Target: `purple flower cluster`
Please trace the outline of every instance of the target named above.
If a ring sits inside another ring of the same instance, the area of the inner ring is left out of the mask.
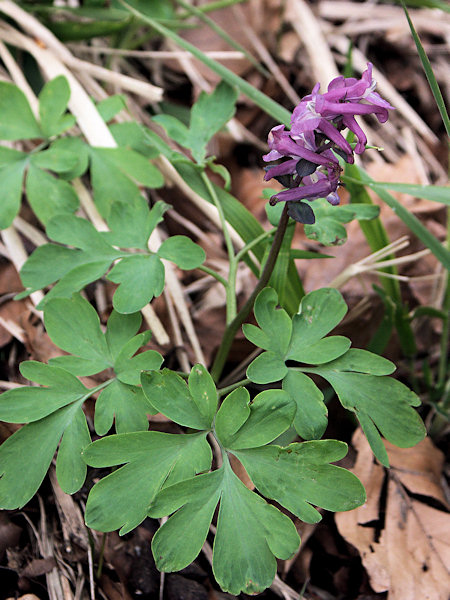
[[[363,131],[356,121],[355,115],[375,114],[381,124],[388,120],[388,110],[394,108],[374,91],[377,82],[372,78],[372,65],[368,62],[367,69],[362,75],[361,79],[338,77],[330,82],[327,93],[319,94],[320,84],[316,84],[311,94],[303,98],[292,114],[290,131],[285,129],[284,125],[275,126],[269,134],[268,141],[270,152],[262,158],[267,162],[283,159],[280,164],[266,167],[265,181],[274,178],[288,188],[272,196],[270,203],[275,204],[280,201],[297,202],[301,200],[312,200],[324,197],[333,205],[340,204],[337,192],[341,170],[336,154],[340,156],[348,163],[354,163],[354,153],[359,154],[364,152],[367,139]],[[355,134],[357,142],[353,150],[340,131],[347,128]]]

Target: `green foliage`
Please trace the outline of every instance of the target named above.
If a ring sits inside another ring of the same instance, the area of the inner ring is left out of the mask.
[[[149,331],[136,335],[141,323],[140,314],[122,315],[113,311],[109,319],[105,334],[101,330],[98,316],[94,308],[78,294],[70,298],[57,298],[47,302],[44,313],[45,324],[52,341],[69,354],[51,359],[48,364],[30,361],[20,364],[23,376],[39,385],[14,388],[0,396],[0,420],[27,424],[8,438],[0,448],[0,507],[11,509],[21,507],[35,494],[47,471],[60,440],[56,466],[59,483],[66,493],[75,493],[85,480],[86,467],[80,453],[91,441],[82,406],[93,393],[102,390],[98,400],[99,415],[95,414],[95,425],[101,435],[109,431],[115,415],[117,432],[130,432],[148,429],[147,413],[153,412],[153,407],[148,403],[139,386],[140,373],[144,369],[158,369],[163,361],[161,355],[152,349],[134,356],[141,346],[149,340]],[[93,389],[85,388],[76,375],[93,375],[107,369],[113,374],[112,378]]]
[[[187,270],[201,266],[206,253],[188,237],[175,235],[164,240],[156,251],[149,251],[149,239],[170,206],[159,200],[151,207],[141,188],[161,188],[164,178],[151,160],[163,154],[193,191],[217,206],[224,226],[227,221],[243,239],[246,248],[237,255],[228,248],[234,270],[242,259],[260,277],[273,238],[229,191],[208,183],[206,168],[221,175],[228,190],[231,175],[206,152],[210,140],[233,117],[238,89],[286,122],[288,112],[220,65],[216,69],[226,79],[211,94],[202,93],[190,112],[189,126],[171,115],[161,114],[154,118],[174,141],[191,152],[193,160],[176,151],[158,135],[133,121],[109,125],[118,148],[91,147],[80,137],[66,134],[76,121],[68,112],[71,91],[65,77],[58,77],[43,86],[36,116],[23,93],[14,85],[0,81],[0,140],[36,140],[36,147],[29,154],[0,145],[1,202],[0,227],[9,227],[19,210],[23,191],[32,210],[45,229],[50,242],[36,248],[20,271],[25,290],[18,298],[51,286],[40,306],[49,337],[64,353],[45,364],[29,360],[21,364],[21,374],[35,384],[7,390],[0,398],[0,420],[25,424],[0,446],[0,508],[14,509],[23,506],[37,491],[56,452],[56,475],[64,492],[75,493],[85,482],[86,465],[112,470],[91,489],[86,506],[86,524],[96,530],[128,533],[147,517],[169,517],[153,538],[152,549],[158,569],[171,572],[184,568],[198,556],[217,514],[212,571],[223,590],[235,595],[258,593],[270,585],[276,572],[276,559],[287,559],[297,551],[300,538],[287,512],[311,524],[321,519],[318,509],[349,511],[365,502],[365,491],[355,475],[333,464],[346,456],[347,445],[336,440],[321,440],[329,420],[323,394],[310,375],[321,377],[333,387],[343,407],[356,415],[380,463],[389,465],[381,436],[401,447],[412,446],[424,437],[424,427],[414,408],[420,401],[405,385],[389,377],[395,367],[390,361],[364,350],[352,349],[346,336],[330,335],[346,314],[347,306],[338,291],[326,288],[305,295],[293,259],[328,256],[292,249],[294,222],[286,229],[269,284],[258,296],[253,309],[258,326],[246,324],[243,333],[263,351],[247,368],[248,379],[257,384],[282,382],[253,396],[239,385],[219,403],[215,382],[204,366],[196,364],[188,375],[161,368],[163,357],[156,351],[143,349],[152,334],[142,331],[139,310],[164,290],[166,259]],[[37,6],[53,29],[70,40],[111,34],[131,25],[130,13],[119,0],[107,9],[96,5],[61,11],[56,7]],[[326,245],[341,244],[346,238],[344,222],[376,218],[379,208],[364,203],[332,208],[324,199],[314,201],[315,224],[305,226],[306,235]],[[117,285],[105,330],[94,307],[77,292],[104,276]],[[72,181],[89,173],[94,203],[109,228],[99,232],[89,221],[74,214],[80,205]],[[131,8],[137,21],[167,32],[160,20],[177,24],[171,3],[132,1]],[[112,96],[96,105],[106,124],[126,107],[123,96]],[[148,415],[159,413],[174,422],[179,434],[148,431]],[[94,430],[102,438],[93,443],[82,405],[95,398]],[[253,492],[244,485],[231,468],[230,458],[241,463],[256,487]],[[417,229],[436,256],[445,256],[445,248]],[[423,195],[445,203],[445,190],[425,189]],[[280,445],[293,428],[306,441]],[[78,378],[97,375],[100,385],[88,389]],[[371,185],[383,198],[384,188],[362,176],[356,185]],[[268,208],[268,217],[276,228],[281,207]],[[231,276],[226,282],[227,301],[236,294]],[[166,34],[184,47],[193,48],[172,32]],[[218,65],[198,51],[196,55],[208,65]]]
[[[215,133],[224,127],[234,114],[237,92],[235,88],[222,81],[211,94],[201,93],[197,101],[192,108],[190,118],[189,128],[175,117],[170,115],[158,115],[153,119],[165,129],[170,137],[183,147],[190,149],[195,162],[204,165],[206,157],[206,146]]]
[[[342,225],[356,219],[360,221],[375,219],[379,213],[379,207],[374,205],[356,204],[337,206],[333,206],[324,199],[317,199],[311,205],[315,218],[315,223],[311,225],[305,225],[305,233],[308,238],[318,241],[325,246],[338,245],[342,245],[347,239],[346,228]]]
[[[114,308],[121,313],[132,313],[138,311],[154,297],[160,295],[164,287],[164,268],[161,258],[166,258],[176,263],[182,268],[195,268],[205,260],[204,251],[190,240],[182,236],[177,236],[162,243],[160,252],[154,253],[146,250],[148,239],[168,206],[158,203],[150,210],[139,197],[134,205],[137,209],[132,222],[127,218],[133,210],[133,204],[113,206],[109,222],[111,232],[99,233],[90,222],[72,215],[52,217],[47,226],[47,236],[59,244],[69,244],[72,248],[50,243],[37,248],[24,265],[21,271],[22,281],[27,290],[21,297],[57,281],[44,300],[44,304],[54,297],[69,297],[89,283],[98,279],[106,274],[112,262],[116,261],[106,277],[119,285],[113,299]],[[140,253],[116,249],[112,244],[126,243],[132,248],[143,249]],[[47,270],[48,259],[52,260],[52,271]],[[136,213],[140,213],[141,219],[134,221]]]
[[[425,429],[421,419],[412,407],[420,404],[418,397],[402,383],[387,376],[396,369],[390,361],[364,350],[350,349],[350,341],[342,336],[327,336],[339,323],[347,312],[347,308],[339,292],[332,288],[324,288],[307,294],[302,300],[298,313],[291,319],[283,309],[276,308],[278,300],[274,289],[266,288],[259,295],[255,303],[255,317],[259,327],[249,324],[244,325],[244,333],[247,338],[265,351],[250,364],[247,370],[247,376],[256,383],[265,384],[281,380],[283,388],[297,405],[294,425],[299,435],[306,439],[317,439],[322,436],[327,425],[327,410],[323,400],[323,395],[316,385],[305,373],[317,374],[327,380],[335,390],[344,408],[354,413],[358,419],[378,460],[386,466],[390,464],[379,433],[392,443],[402,447],[412,447],[425,436]],[[293,367],[289,361],[295,361],[304,365]],[[273,331],[277,331],[277,336],[273,336]]]

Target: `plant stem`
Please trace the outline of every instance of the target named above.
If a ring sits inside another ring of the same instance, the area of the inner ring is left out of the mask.
[[[235,389],[239,387],[243,386],[251,382],[251,380],[247,378],[242,380],[241,380],[223,388],[218,388],[217,391],[219,398],[231,392]]]
[[[245,304],[233,320],[228,326],[226,330],[211,370],[211,375],[217,383],[221,374],[230,350],[232,343],[237,332],[250,313],[253,307],[256,298],[259,293],[267,284],[273,271],[286,230],[289,218],[287,212],[287,203],[286,203],[277,228],[267,260],[265,264],[260,278],[253,292]]]
[[[197,267],[197,270],[201,271],[211,276],[219,282],[227,289],[228,285],[228,284],[227,280],[218,273],[218,272],[211,268],[204,265],[200,265],[202,266]]]
[[[228,229],[228,225],[224,213],[223,208],[218,198],[213,186],[205,172],[203,170],[201,177],[210,195],[213,202],[217,209],[221,224],[228,255],[230,267],[230,274],[231,276],[231,265],[235,266],[236,261],[234,249],[230,234]],[[235,286],[230,284],[230,276],[226,287],[226,300],[227,320],[227,324],[235,318],[237,310]]]

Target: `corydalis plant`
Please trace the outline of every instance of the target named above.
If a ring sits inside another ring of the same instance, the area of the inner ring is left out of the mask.
[[[271,205],[283,200],[292,203],[289,207],[289,215],[297,221],[305,223],[314,223],[314,216],[310,207],[299,201],[304,200],[313,200],[324,197],[333,205],[339,204],[339,197],[337,191],[340,181],[341,168],[336,154],[340,156],[348,163],[354,163],[354,153],[363,154],[367,139],[362,129],[356,121],[355,116],[374,114],[382,124],[388,119],[388,110],[394,108],[374,91],[377,82],[372,78],[372,66],[370,62],[360,80],[340,76],[330,82],[327,93],[319,94],[320,83],[316,84],[311,94],[303,98],[292,114],[290,132],[282,125],[275,126],[269,134],[268,143],[271,151],[262,158],[267,162],[283,159],[279,165],[266,167],[265,181],[274,178],[288,188],[276,194],[270,199]],[[341,133],[347,127],[356,137],[357,141],[354,150]]]

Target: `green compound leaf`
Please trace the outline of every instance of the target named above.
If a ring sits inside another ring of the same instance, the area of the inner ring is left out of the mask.
[[[257,395],[252,402],[248,404],[248,395],[234,392],[227,396],[219,409],[216,419],[216,432],[222,444],[227,448],[231,449],[252,448],[262,446],[269,443],[278,437],[291,426],[296,408],[288,394],[282,390],[266,390]],[[236,412],[237,427],[233,432],[233,416]],[[247,400],[247,406],[243,405],[243,400]]]
[[[162,487],[192,477],[197,473],[210,468],[212,457],[209,445],[206,441],[205,433],[186,435],[169,434],[157,432],[138,432],[111,436],[95,442],[84,450],[83,456],[88,465],[102,467],[126,464],[103,479],[94,486],[89,495],[86,507],[86,522],[88,526],[101,531],[110,531],[120,528],[120,535],[125,534],[137,526],[146,518],[150,506],[156,494]]]
[[[325,246],[338,245],[345,243],[347,236],[346,230],[343,224],[349,222],[354,219],[361,220],[370,220],[376,218],[379,213],[379,207],[374,205],[358,204],[353,204],[342,206],[332,206],[324,199],[317,199],[312,205],[316,221],[314,225],[305,225],[304,230],[308,238],[318,241]]]
[[[264,384],[283,379],[287,374],[286,359],[309,364],[319,364],[326,363],[346,353],[350,346],[350,341],[341,335],[324,338],[342,319],[347,311],[347,307],[340,293],[332,288],[325,288],[309,293],[302,299],[298,313],[291,319],[285,310],[276,308],[278,300],[276,292],[271,288],[265,288],[256,299],[254,313],[260,328],[250,324],[243,325],[243,330],[246,337],[255,344],[267,350],[253,361],[247,369],[247,376],[256,383]]]
[[[273,446],[245,450],[233,451],[242,463],[259,491],[265,496],[278,502],[305,522],[314,523],[321,520],[321,514],[312,507],[313,504],[331,511],[349,511],[363,504],[366,499],[364,488],[356,476],[345,469],[329,464],[343,458],[347,452],[347,444],[334,440],[321,440],[290,444],[287,448]]]
[[[81,450],[91,441],[82,407],[83,403],[92,393],[75,377],[66,371],[57,367],[33,361],[22,363],[21,370],[24,376],[45,387],[27,387],[15,388],[2,395],[0,406],[0,419],[11,422],[28,423],[6,440],[0,448],[0,475],[0,505],[4,508],[16,508],[22,506],[35,494],[45,475],[61,438],[59,465],[57,460],[57,473],[61,474],[60,484],[65,493],[73,493],[79,489],[84,481],[86,471],[80,455]],[[70,471],[66,473],[66,467],[70,464]]]
[[[147,373],[142,373],[141,378],[142,389],[148,400],[155,409],[180,425],[200,430],[210,430],[215,410],[213,410],[214,397],[210,377],[204,371],[200,376],[197,372],[202,370],[201,365],[194,365],[191,372],[190,383],[193,387],[191,391],[181,377],[169,369],[164,369],[160,372],[154,371]]]
[[[420,405],[420,399],[408,388],[397,380],[384,376],[376,376],[371,374],[348,372],[339,370],[339,360],[337,368],[333,362],[319,367],[307,369],[308,372],[319,374],[333,386],[344,408],[355,413],[366,435],[375,455],[384,466],[389,466],[388,457],[381,440],[380,433],[393,444],[399,447],[412,447],[425,437],[426,429],[418,413],[412,407]]]
[[[222,81],[210,95],[202,91],[197,101],[192,107],[189,128],[184,125],[180,120],[170,115],[158,115],[152,119],[165,129],[169,137],[185,148],[189,148],[196,163],[204,165],[207,153],[207,144],[216,133],[221,130],[233,116],[235,111],[235,105],[238,94],[235,88]]]
[[[105,435],[111,428],[115,419],[115,424],[116,432],[120,434],[138,431],[146,431],[148,428],[148,420],[147,415],[156,413],[144,395],[141,388],[133,385],[127,385],[116,379],[101,392],[96,402],[94,424],[97,434],[101,436]]]
[[[65,77],[61,75],[46,83],[39,95],[39,112],[42,129],[45,137],[49,138],[58,135],[75,124],[75,118],[71,115],[65,114],[70,97],[70,87]]]
[[[136,255],[127,256],[114,266],[109,273],[107,278],[115,283],[120,284],[113,297],[113,306],[118,312],[127,314],[138,311],[155,297],[159,296],[162,292],[164,288],[165,274],[164,266],[157,255]]]
[[[162,258],[172,261],[178,265],[182,269],[195,269],[203,263],[206,257],[204,250],[189,238],[181,235],[178,235],[170,237],[162,243],[158,251],[158,255]]]
[[[297,407],[294,426],[299,435],[308,440],[321,438],[327,425],[327,412],[321,392],[304,373],[314,373],[322,376],[333,386],[343,406],[356,414],[376,456],[382,464],[388,466],[388,459],[379,432],[392,443],[400,447],[411,447],[424,437],[424,426],[419,416],[411,407],[420,404],[415,394],[399,382],[388,377],[395,369],[393,363],[381,357],[364,350],[349,348],[349,340],[339,336],[324,337],[340,322],[346,313],[347,307],[340,293],[332,288],[323,288],[307,294],[302,300],[298,314],[293,316],[290,340],[284,353],[272,349],[257,357],[248,367],[247,376],[256,383],[268,383],[283,379],[282,387],[288,394]],[[280,331],[283,338],[289,329],[280,321],[276,329],[274,317],[285,319],[282,311],[276,309],[277,297],[264,290],[263,302],[259,302],[259,295],[254,306],[266,310],[266,320],[255,310],[259,324],[264,323],[264,329],[249,325],[244,327],[244,333],[249,339],[263,347],[273,347],[269,332]],[[291,369],[284,364],[286,360],[319,366],[304,366]]]
[[[18,87],[13,84],[1,81],[0,84],[0,140],[19,140],[26,139],[41,138],[43,134],[32,112],[29,104],[24,94]]]
[[[79,403],[75,403],[60,409],[44,418],[26,425],[11,436],[0,446],[0,506],[4,509],[12,510],[24,506],[34,495],[45,477],[61,437],[74,420],[79,420]],[[73,454],[71,459],[75,469],[72,480],[69,482],[69,474],[63,481],[61,486],[66,493],[73,493],[79,489],[85,480],[81,481],[80,455]],[[84,433],[80,444],[86,441]]]
[[[168,515],[176,511],[158,531],[152,540],[152,549],[158,569],[168,572],[179,570],[191,563],[199,553],[205,540],[218,502],[220,503],[213,553],[213,569],[215,577],[222,589],[236,595],[242,592],[251,594],[261,592],[271,584],[276,573],[276,558],[287,559],[297,550],[300,540],[292,521],[245,486],[232,471],[226,460],[221,469],[171,486],[162,490],[151,507],[150,514],[155,517]],[[180,538],[180,530],[185,534]]]
[[[297,408],[293,424],[298,434],[305,440],[311,440],[320,439],[324,433],[328,423],[328,412],[324,400],[323,394],[310,378],[301,372],[290,369],[283,381],[282,387],[296,404]]]

